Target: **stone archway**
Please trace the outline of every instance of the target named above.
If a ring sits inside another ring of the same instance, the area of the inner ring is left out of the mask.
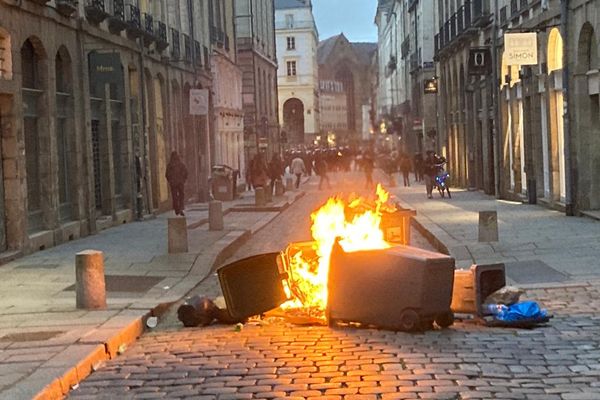
[[[304,144],[305,129],[304,112],[304,105],[302,101],[296,98],[291,98],[286,100],[283,106],[283,120],[284,130],[286,131],[291,144]]]
[[[593,26],[587,21],[582,27],[578,38],[576,70],[574,87],[576,100],[575,117],[576,125],[571,131],[573,145],[575,152],[576,168],[578,172],[575,184],[577,188],[576,200],[578,208],[585,210],[600,210],[600,174],[596,173],[600,168],[600,105],[598,89],[594,89],[600,79],[598,69],[600,65],[598,54],[598,44]]]

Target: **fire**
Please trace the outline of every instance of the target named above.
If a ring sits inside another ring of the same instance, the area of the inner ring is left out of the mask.
[[[292,299],[283,305],[284,309],[300,309],[313,317],[325,320],[325,312],[327,305],[328,293],[327,289],[330,257],[335,240],[339,238],[341,247],[347,252],[387,248],[391,245],[385,241],[383,232],[380,228],[383,209],[394,208],[386,204],[389,199],[389,194],[378,184],[375,201],[359,197],[345,201],[338,197],[331,198],[319,209],[311,215],[312,224],[311,231],[314,241],[309,244],[288,247],[287,257],[290,276],[286,290]]]

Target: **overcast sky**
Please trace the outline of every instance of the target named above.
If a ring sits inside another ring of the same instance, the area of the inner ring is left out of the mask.
[[[316,21],[319,34],[319,40],[323,40],[343,32],[348,39],[353,42],[377,42],[377,32],[374,20],[377,4],[377,0],[313,0],[313,11]]]

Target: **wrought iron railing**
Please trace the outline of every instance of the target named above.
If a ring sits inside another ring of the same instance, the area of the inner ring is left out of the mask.
[[[519,10],[518,7],[518,0],[511,0],[510,5],[511,17],[513,17],[517,15]]]
[[[144,13],[144,31],[150,35],[154,35],[154,21],[153,16],[147,13]]]
[[[527,9],[528,7],[528,0],[520,0],[520,10],[523,11]]]
[[[167,28],[165,23],[161,21],[157,21],[156,26],[157,24],[157,36],[159,40],[163,42],[167,42]]]
[[[125,9],[124,0],[113,0],[112,5],[112,16],[120,20],[125,21]]]
[[[103,12],[105,11],[105,4],[104,0],[87,0],[86,6],[94,8]]]
[[[499,14],[500,24],[503,25],[507,22],[507,6],[503,6],[500,10],[500,16]]]
[[[171,43],[172,57],[177,61],[180,57],[180,36],[179,31],[178,31],[173,28],[171,28]]]
[[[192,60],[191,46],[191,42],[190,38],[187,34],[183,34],[184,55],[184,58],[186,62],[191,62]]]
[[[194,55],[195,57],[194,62],[196,66],[200,66],[202,63],[202,47],[199,41],[195,40],[194,43]]]
[[[141,16],[140,9],[136,6],[132,4],[128,4],[129,13],[127,22],[134,28],[139,29],[141,29]]]

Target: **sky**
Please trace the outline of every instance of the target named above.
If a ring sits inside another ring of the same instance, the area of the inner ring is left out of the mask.
[[[377,6],[377,0],[313,0],[313,11],[319,33],[319,40],[323,40],[343,32],[350,42],[377,42],[377,31],[374,23],[374,19]]]

